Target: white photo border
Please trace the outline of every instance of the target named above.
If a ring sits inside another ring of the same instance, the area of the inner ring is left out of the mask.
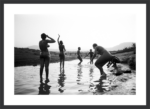
[[[4,105],[146,105],[146,4],[4,4]],[[106,8],[105,12],[124,13],[132,13],[136,14],[136,24],[137,22],[136,31],[136,49],[137,47],[136,54],[136,95],[92,95],[94,96],[88,95],[51,95],[47,96],[41,95],[15,95],[14,92],[14,38],[14,15],[17,14],[51,14],[58,11],[58,10],[50,12],[45,10],[51,8],[55,8],[53,9],[59,8],[60,5],[66,7],[68,6],[73,8],[77,5],[82,5],[82,7],[86,7],[89,5],[95,7],[102,7],[99,9]],[[109,8],[107,7],[114,7],[110,9],[112,10],[107,10]],[[123,10],[118,10],[121,8]]]

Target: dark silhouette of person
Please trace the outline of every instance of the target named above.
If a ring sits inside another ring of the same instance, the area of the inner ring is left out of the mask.
[[[104,82],[102,81],[107,79],[106,76],[102,76],[99,81],[99,85],[98,83],[96,86],[97,91],[102,93],[103,92],[107,90],[103,87]]]
[[[60,62],[60,69],[63,62],[63,70],[64,68],[65,61],[64,63],[65,59],[65,54],[64,53],[66,50],[64,44],[63,46],[63,41],[59,41],[60,35],[59,36],[57,40],[59,48],[60,54],[59,52]]]
[[[65,83],[66,82],[64,82],[66,78],[64,68],[62,71],[60,68],[59,80],[58,78],[58,83],[60,86],[61,87],[57,90],[61,93],[65,92],[64,91],[64,89],[61,89],[64,87]]]
[[[77,57],[80,61],[78,64],[79,66],[81,64],[83,60],[82,59],[80,53],[81,48],[79,47],[78,46]]]
[[[89,73],[90,71],[89,76],[90,76],[90,80],[91,82],[93,78],[93,74],[94,70],[93,67],[90,67]]]
[[[50,90],[51,86],[48,85],[46,81],[46,83],[41,82],[39,89],[39,95],[46,95],[50,94]]]
[[[92,49],[90,49],[90,51],[84,58],[88,56],[89,54],[90,56],[90,61],[92,59],[94,52],[93,54]],[[93,60],[89,62],[91,63],[89,64],[93,64]]]
[[[100,70],[101,76],[106,76],[106,73],[104,72],[102,67],[109,61],[111,61],[113,57],[111,54],[111,53],[101,46],[96,45],[98,44],[93,44],[93,47],[95,50],[94,54],[91,60],[91,62],[92,62],[94,58],[95,58],[97,54],[101,55],[97,60],[95,63],[95,66]]]
[[[44,33],[42,33],[41,36],[42,39],[39,43],[39,47],[41,52],[40,55],[40,82],[42,82],[43,80],[42,76],[43,74],[43,69],[45,65],[46,79],[45,81],[48,82],[49,82],[48,76],[49,74],[49,70],[50,56],[50,52],[48,51],[48,47],[49,47],[48,43],[55,43],[55,40]],[[48,38],[50,39],[45,39]]]
[[[82,66],[80,66],[79,68],[78,66],[77,72],[78,70],[77,77],[77,84],[80,85],[82,84],[80,83],[82,78],[82,72],[83,74],[82,70]]]

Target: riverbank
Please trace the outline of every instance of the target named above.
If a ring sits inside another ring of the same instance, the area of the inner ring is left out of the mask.
[[[36,66],[40,64],[40,52],[41,51],[32,49],[24,48],[15,48],[15,67],[24,66],[31,65]],[[57,52],[50,52],[51,54],[51,58],[50,62],[52,63],[59,62],[59,53]],[[65,57],[65,61],[68,61],[76,59],[76,56],[74,55],[66,55]]]
[[[124,74],[118,77],[114,86],[111,91],[105,93],[104,95],[136,95],[136,77],[135,73],[130,73],[132,74]]]
[[[119,73],[120,71],[121,73],[122,74],[118,75],[113,74],[113,75],[114,76],[112,77],[116,79],[111,83],[110,82],[109,88],[103,93],[102,93],[97,90],[95,94],[98,95],[136,95],[136,71],[131,69],[128,65],[124,64],[120,64],[118,65],[119,69]],[[109,71],[113,73],[114,71],[111,70],[113,69],[109,69]],[[112,76],[111,74],[110,76],[110,77],[108,76],[110,78],[112,78],[111,76]]]
[[[21,66],[25,66],[29,65],[38,66],[36,65],[40,64],[40,52],[39,50],[24,48],[15,48],[15,59],[14,63],[15,67]],[[132,69],[137,69],[135,68],[136,64],[135,66],[136,62],[136,57],[134,53],[134,51],[132,51],[128,52],[118,53],[112,54],[118,57],[120,59],[121,63],[124,63],[129,65]],[[67,52],[65,55],[65,61],[69,61],[72,60],[77,59],[77,55],[76,52]],[[52,52],[50,52],[51,54],[51,60],[50,62],[52,63],[59,62],[59,52],[50,51]],[[81,52],[82,57],[86,57],[84,56],[89,52],[85,53],[87,52],[83,52],[82,54]],[[89,58],[88,56],[87,58]]]

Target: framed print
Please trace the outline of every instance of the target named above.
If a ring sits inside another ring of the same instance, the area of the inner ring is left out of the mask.
[[[92,1],[62,1],[27,1],[21,0],[23,1],[2,1],[1,4],[1,29],[1,52],[0,56],[1,62],[1,89],[1,102],[2,108],[16,107],[29,108],[130,108],[148,108],[149,94],[148,92],[149,88],[149,66],[149,43],[148,45],[149,37],[149,3],[147,0],[131,1],[100,1],[96,0]]]

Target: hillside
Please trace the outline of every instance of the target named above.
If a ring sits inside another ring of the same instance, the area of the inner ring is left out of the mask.
[[[122,43],[113,47],[109,48],[105,48],[109,51],[114,51],[121,50],[127,47],[128,49],[128,47],[132,47],[132,46],[134,42],[124,42],[126,43]]]
[[[122,43],[113,47],[109,48],[105,48],[109,51],[114,51],[121,50],[127,47],[127,48],[133,46],[131,45],[135,42],[124,42],[126,43]],[[33,46],[29,46],[26,48],[33,49],[39,50],[39,46],[37,45],[31,45]],[[58,49],[54,49],[50,48],[50,51],[58,52],[59,50]],[[75,49],[69,49],[71,50],[66,50],[69,51],[78,51]],[[84,51],[86,50],[81,50]],[[88,51],[88,50],[87,49],[87,51]]]

